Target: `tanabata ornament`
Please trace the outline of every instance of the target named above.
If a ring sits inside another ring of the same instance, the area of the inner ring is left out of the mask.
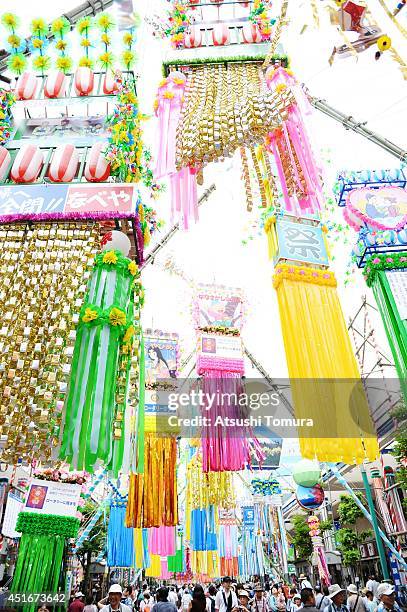
[[[311,487],[317,484],[321,477],[321,470],[318,462],[310,460],[304,459],[294,465],[292,471],[292,475],[294,480],[296,484],[306,487]]]
[[[196,48],[202,46],[202,32],[199,26],[191,26],[191,27],[185,36],[184,43],[185,48]]]
[[[49,173],[50,180],[54,182],[71,182],[74,178],[78,169],[79,159],[79,155],[74,145],[70,144],[61,144],[54,151],[51,162]]]
[[[98,461],[117,475],[122,466],[123,459],[129,377],[132,357],[137,359],[140,333],[140,311],[143,301],[139,270],[135,262],[126,257],[118,250],[104,250],[96,256],[93,273],[89,283],[86,298],[80,314],[68,392],[65,407],[66,412],[60,456],[76,468],[93,472]]]
[[[0,184],[6,178],[11,162],[11,157],[9,151],[4,147],[0,146]]]
[[[105,156],[104,153],[107,147],[107,142],[100,141],[92,146],[88,154],[85,167],[84,175],[87,181],[92,182],[105,182],[110,175],[110,165]]]
[[[243,39],[245,43],[259,43],[263,40],[259,29],[256,24],[249,23],[251,24],[245,24],[242,29],[242,33]]]
[[[51,71],[46,78],[44,89],[44,93],[45,97],[51,99],[56,98],[60,98],[65,97],[66,93],[67,81],[67,77],[63,72],[59,71]]]
[[[84,66],[85,67],[77,67],[74,78],[74,85],[75,91],[78,96],[87,96],[93,93],[94,85],[94,74],[92,70],[88,67]]]
[[[25,71],[18,78],[15,90],[15,95],[18,100],[30,100],[34,98],[36,93],[38,82],[35,74],[31,72]]]
[[[321,485],[317,484],[312,487],[308,487],[298,486],[296,493],[296,497],[298,502],[301,507],[308,510],[314,510],[318,508],[323,504],[324,500],[324,492]]]
[[[26,144],[21,147],[18,152],[13,164],[10,175],[12,180],[17,183],[32,183],[38,178],[44,161],[44,157],[42,152],[37,146],[30,144]]]
[[[106,95],[113,95],[117,94],[119,90],[118,75],[111,70],[107,70],[104,77],[103,82],[103,93]]]
[[[212,34],[213,44],[216,46],[222,46],[230,44],[230,31],[229,27],[225,24],[215,24],[213,28]]]

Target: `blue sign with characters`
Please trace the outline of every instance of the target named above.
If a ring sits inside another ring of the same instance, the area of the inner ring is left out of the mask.
[[[255,527],[254,526],[254,506],[243,506],[242,509],[242,513],[243,523],[244,527],[249,528]]]
[[[278,219],[276,226],[279,246],[278,253],[276,260],[279,261],[282,259],[320,265],[328,266],[328,259],[321,227],[320,225],[313,225],[304,223]]]
[[[44,213],[63,213],[69,185],[60,185],[50,184],[48,185],[20,185],[0,187],[0,215],[28,214],[37,215]]]

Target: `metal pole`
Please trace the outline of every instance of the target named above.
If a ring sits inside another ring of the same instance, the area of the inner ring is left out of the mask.
[[[369,482],[367,474],[364,466],[362,463],[361,468],[362,477],[371,516],[371,521],[374,533],[379,556],[383,577],[386,580],[390,578],[384,546],[381,538],[378,524],[376,514],[376,510],[374,505]]]
[[[350,115],[346,115],[330,106],[325,100],[309,95],[307,91],[306,92],[309,100],[312,106],[333,119],[342,124],[345,129],[349,129],[359,134],[380,147],[398,159],[403,163],[407,163],[407,151],[389,140],[365,127],[367,122],[361,122],[357,121]]]

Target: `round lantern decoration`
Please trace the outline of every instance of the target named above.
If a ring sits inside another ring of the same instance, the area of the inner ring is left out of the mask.
[[[192,26],[189,32],[185,34],[184,43],[185,48],[196,48],[202,46],[202,33],[201,29],[197,26]]]
[[[228,45],[230,42],[230,31],[228,26],[224,24],[216,24],[213,29],[212,34],[213,42],[215,46],[219,46]]]
[[[364,238],[365,244],[368,246],[374,246],[376,243],[376,235],[374,235],[369,232],[364,236]]]
[[[16,98],[19,100],[30,100],[34,98],[36,92],[37,86],[37,79],[34,73],[26,71],[20,75],[17,81],[15,92]]]
[[[113,95],[117,93],[119,89],[119,85],[117,75],[111,71],[107,71],[104,77],[103,84],[103,93],[106,95]]]
[[[42,167],[44,160],[43,154],[37,145],[27,144],[21,147],[14,161],[10,175],[13,181],[17,183],[32,183],[37,179]]]
[[[127,257],[129,253],[131,248],[131,244],[130,240],[126,234],[120,231],[114,230],[108,232],[103,236],[101,250],[104,251],[119,250],[123,255],[123,256]]]
[[[103,152],[107,146],[106,142],[102,141],[93,145],[88,155],[84,174],[87,181],[92,182],[102,182],[106,181],[110,174],[110,166],[105,157]]]
[[[244,42],[249,44],[252,43],[262,43],[262,37],[259,29],[256,24],[248,23],[243,26],[242,30],[242,34]]]
[[[396,232],[392,230],[386,230],[383,234],[383,239],[386,245],[393,245],[396,241]]]
[[[311,487],[317,484],[321,476],[321,470],[318,462],[316,461],[306,459],[302,459],[293,467],[292,474],[294,480],[296,484],[305,487]]]
[[[397,235],[398,241],[400,244],[405,245],[407,244],[407,230],[405,229],[401,230],[400,230]]]
[[[94,86],[94,74],[90,68],[86,67],[78,67],[75,73],[74,85],[75,91],[78,96],[85,96],[89,95],[93,92]]]
[[[7,175],[8,169],[10,165],[11,161],[11,156],[8,150],[4,147],[0,146],[0,183],[3,182]]]
[[[314,510],[318,508],[323,504],[324,500],[324,492],[321,485],[317,484],[311,487],[298,486],[296,493],[297,502],[298,502],[300,506],[306,510]]]
[[[47,77],[45,82],[44,89],[44,93],[45,97],[50,99],[57,98],[61,98],[66,95],[67,79],[66,75],[60,71],[51,71]]]
[[[71,182],[76,174],[79,162],[79,157],[78,152],[73,144],[61,144],[54,151],[49,172],[49,177],[52,182]]]

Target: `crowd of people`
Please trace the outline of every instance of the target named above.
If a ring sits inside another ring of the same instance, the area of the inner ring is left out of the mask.
[[[223,578],[221,584],[212,584],[204,587],[199,584],[186,584],[179,586],[173,585],[169,586],[149,587],[145,582],[139,589],[128,585],[124,589],[118,584],[112,584],[107,597],[96,603],[90,597],[85,604],[83,593],[77,592],[67,612],[292,612],[302,611],[307,612],[400,612],[402,608],[397,604],[394,586],[387,582],[380,583],[373,577],[368,581],[365,589],[359,590],[355,584],[349,584],[346,588],[336,584],[326,587],[313,586],[305,575],[301,575],[291,586],[284,583],[271,584],[266,582],[264,586],[259,582],[240,584],[228,577]]]

